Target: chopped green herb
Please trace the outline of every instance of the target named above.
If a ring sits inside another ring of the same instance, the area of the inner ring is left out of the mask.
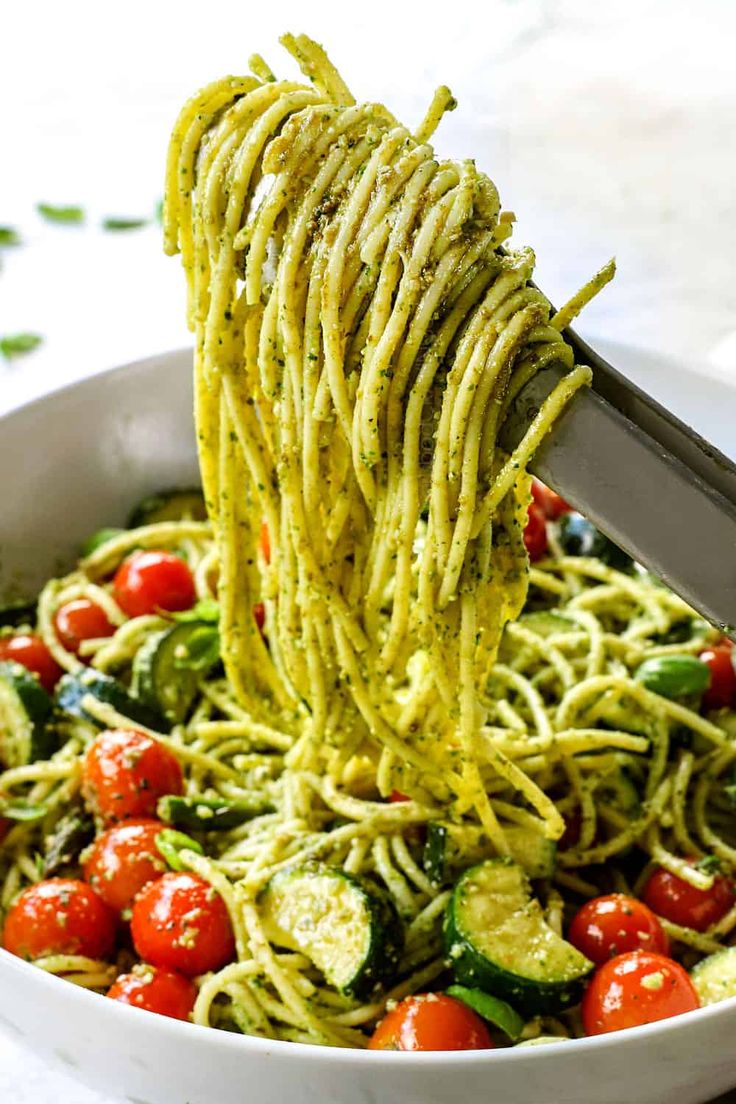
[[[15,246],[21,244],[21,239],[19,234],[14,228],[7,226],[0,226],[0,246]]]
[[[122,231],[140,228],[148,224],[149,219],[143,218],[131,218],[111,216],[103,219],[102,224],[103,229],[111,231]]]
[[[81,206],[73,205],[56,205],[45,203],[37,203],[37,209],[40,215],[48,221],[53,222],[75,224],[84,222],[84,210]]]
[[[7,360],[17,356],[29,353],[42,343],[43,339],[40,335],[29,333],[19,333],[12,335],[6,335],[0,339],[0,352]]]
[[[719,872],[721,868],[721,864],[718,856],[712,854],[701,857],[695,864],[695,868],[700,871],[707,874],[714,874]]]

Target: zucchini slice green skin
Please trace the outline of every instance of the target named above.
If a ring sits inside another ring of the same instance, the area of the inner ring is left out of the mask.
[[[691,979],[703,1006],[715,1003],[736,996],[736,945],[720,950],[700,961],[691,972]]]
[[[131,513],[128,520],[128,528],[134,528],[166,521],[190,520],[203,521],[207,519],[206,508],[202,491],[198,488],[171,488],[148,496],[137,505]]]
[[[170,724],[160,712],[133,697],[119,681],[92,668],[87,668],[83,671],[65,674],[60,680],[55,691],[56,704],[64,712],[102,727],[95,718],[86,713],[82,707],[82,701],[87,695],[91,695],[103,703],[111,706],[117,711],[134,722],[163,733],[170,731]]]
[[[57,734],[50,723],[53,706],[52,700],[35,676],[20,664],[8,661],[0,663],[0,762],[8,768],[26,765],[39,759],[46,759],[58,748]]]
[[[428,824],[426,841],[423,853],[423,866],[432,884],[438,886],[451,883],[462,870],[494,856],[494,849],[482,828],[476,825],[435,821]],[[556,843],[543,837],[540,833],[528,828],[514,825],[504,827],[511,858],[522,866],[530,878],[536,879],[553,877],[556,859]]]
[[[201,680],[208,671],[183,664],[178,661],[187,656],[189,642],[200,632],[215,633],[213,626],[203,621],[186,621],[150,636],[136,654],[133,665],[132,691],[137,699],[166,717],[171,724],[178,724],[184,721],[196,697]]]
[[[486,1020],[505,1033],[512,1042],[517,1042],[520,1038],[525,1025],[523,1018],[505,1001],[479,989],[472,989],[459,985],[451,985],[446,991],[448,995],[463,1002]]]
[[[81,805],[60,818],[50,835],[45,840],[43,863],[43,876],[47,878],[57,875],[62,871],[77,864],[81,852],[95,837],[95,825],[92,817]]]
[[[173,795],[167,795],[158,802],[157,813],[161,820],[188,831],[204,832],[229,830],[239,826],[256,817],[272,810],[273,806],[266,800],[249,802],[245,801],[232,801],[222,798],[213,799],[196,796],[185,797]]]
[[[340,991],[357,999],[365,999],[396,973],[404,941],[403,927],[395,907],[386,894],[367,880],[346,873],[340,869],[320,864],[309,864],[276,873],[258,898],[266,934],[275,944],[306,954],[323,973],[327,982]]]
[[[522,868],[508,859],[491,859],[467,870],[456,885],[447,909],[443,931],[445,950],[458,982],[470,988],[478,987],[508,1002],[523,1015],[554,1014],[578,1002],[582,993],[583,982],[594,965],[547,925],[539,902],[531,896],[528,880]]]

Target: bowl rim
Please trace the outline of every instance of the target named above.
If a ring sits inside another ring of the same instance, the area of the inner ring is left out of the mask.
[[[192,1046],[198,1038],[207,1046],[267,1056],[277,1053],[280,1060],[319,1063],[326,1059],[335,1064],[397,1062],[404,1067],[462,1066],[479,1063],[523,1064],[538,1061],[538,1052],[533,1048],[508,1047],[489,1050],[414,1052],[370,1051],[366,1049],[329,1047],[320,1044],[293,1042],[227,1032],[157,1015],[155,1030]],[[544,1044],[544,1055],[559,1056],[563,1048],[565,1054],[591,1056],[634,1039],[643,1042],[668,1036],[687,1029],[689,1024],[736,1015],[736,996],[667,1019],[606,1034]],[[191,346],[180,346],[118,365],[114,365],[33,396],[0,412],[0,428],[6,420],[31,412],[48,403],[132,370],[146,371],[179,359],[192,358],[194,351]],[[0,948],[0,976],[7,971],[22,984],[28,981],[42,988],[50,985],[53,993],[57,985],[65,985],[69,1002],[76,1002],[91,1013],[102,1013],[101,996],[40,969]],[[665,362],[689,375],[696,374],[680,359],[607,340],[601,344],[637,353],[661,364]],[[130,1014],[138,1015],[141,1010],[110,1000],[105,1015],[122,1018],[121,1027]]]

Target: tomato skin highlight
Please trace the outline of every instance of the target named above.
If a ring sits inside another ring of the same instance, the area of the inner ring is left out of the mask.
[[[535,477],[532,481],[532,496],[535,503],[539,506],[546,518],[554,520],[563,514],[572,511],[572,507],[558,494]]]
[[[82,768],[82,793],[90,809],[104,821],[109,822],[132,818],[153,817],[159,797],[171,794],[179,795],[183,792],[184,784],[182,769],[174,754],[154,738],[138,731],[132,730],[108,730],[100,734],[87,749]]]
[[[658,919],[646,905],[636,899],[619,893],[595,898],[587,902],[578,910],[569,927],[568,940],[589,959],[599,965],[622,953],[638,950],[646,950],[667,956],[669,952],[669,940]]]
[[[642,951],[635,951],[617,956],[598,968],[584,994],[581,1009],[583,1026],[587,1035],[597,1035],[654,1022],[700,1008],[699,999],[687,972],[675,961],[663,955]]]
[[[531,562],[535,562],[543,558],[547,551],[548,545],[545,516],[540,508],[533,501],[528,508],[528,518],[523,537],[525,546]]]
[[[446,1051],[492,1049],[494,1044],[484,1021],[464,1003],[441,993],[427,993],[406,998],[387,1013],[376,1029],[368,1045],[368,1049],[412,1051]]]
[[[173,971],[152,967],[146,965],[134,968],[133,972],[119,976],[105,995],[109,998],[136,1008],[183,1021],[189,1021],[197,995],[197,989],[189,979]]]
[[[6,950],[19,957],[30,960],[49,955],[65,954],[86,956],[95,959],[105,959],[114,948],[117,928],[117,917],[90,886],[80,880],[64,878],[53,878],[32,885],[22,892],[8,910],[3,931],[3,945]]]
[[[233,930],[224,901],[204,879],[186,872],[170,872],[145,887],[137,896],[133,908],[131,932],[135,949],[143,960],[159,967],[176,971],[189,977],[221,968],[234,957],[235,949]]]
[[[138,892],[146,885],[160,877],[167,871],[167,865],[156,846],[156,837],[166,827],[161,821],[150,819],[125,820],[106,830],[95,840],[84,862],[83,868],[84,878],[96,891],[109,907],[119,913],[131,908]]]
[[[654,913],[676,924],[703,932],[723,918],[736,902],[733,881],[722,875],[716,876],[710,890],[702,890],[694,887],[679,877],[660,867],[651,874],[642,891],[642,899]]]
[[[702,705],[705,710],[713,710],[733,707],[736,702],[736,674],[732,660],[732,645],[720,644],[704,651],[699,654],[699,659],[709,667],[711,674],[711,681],[702,698]]]
[[[112,636],[116,630],[101,607],[89,599],[79,598],[64,604],[57,610],[54,619],[54,625],[60,641],[66,650],[78,656],[82,642],[87,640]]]
[[[34,633],[24,633],[0,637],[0,661],[11,661],[19,663],[32,673],[37,675],[42,686],[48,693],[52,693],[56,684],[63,673],[62,669],[56,661],[40,636]]]
[[[113,578],[113,595],[119,606],[129,618],[152,614],[162,611],[175,612],[186,610],[194,605],[196,598],[194,579],[188,566],[180,557],[168,552],[152,550],[134,552],[124,560]]]

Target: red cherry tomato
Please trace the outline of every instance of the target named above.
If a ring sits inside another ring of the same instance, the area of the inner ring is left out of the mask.
[[[23,891],[11,906],[6,917],[3,934],[3,945],[6,950],[20,957],[30,960],[49,955],[80,955],[103,960],[113,949],[116,934],[117,918],[94,890],[84,882],[75,879],[53,878],[33,885]]]
[[[226,907],[221,897],[204,879],[192,874],[170,872],[146,887],[138,894],[133,907],[131,930],[134,946],[141,958],[157,966],[178,971],[188,976],[195,976],[221,967],[233,958],[235,949],[233,931]]]
[[[261,554],[266,564],[270,564],[271,558],[270,535],[267,523],[264,519],[261,524],[260,537],[259,541]]]
[[[677,876],[662,868],[658,868],[650,876],[643,889],[642,897],[646,904],[658,915],[676,924],[703,932],[721,919],[736,902],[734,882],[722,875],[716,876],[711,888],[707,890],[698,889]]]
[[[534,502],[540,507],[545,516],[549,519],[554,520],[564,513],[571,512],[572,507],[554,491],[536,478],[532,482],[532,494]]]
[[[113,580],[113,595],[123,611],[131,618],[163,611],[172,612],[190,609],[196,599],[194,580],[189,568],[180,557],[164,551],[137,551],[128,557],[118,569]]]
[[[391,791],[388,799],[390,803],[398,803],[407,802],[412,799],[407,795],[398,790],[395,789]]]
[[[665,955],[669,955],[669,940],[658,919],[646,905],[634,898],[619,893],[596,898],[585,903],[573,918],[568,934],[569,941],[588,958],[596,964],[601,964],[622,953],[637,950],[646,950]]]
[[[666,956],[645,951],[633,951],[609,960],[596,971],[584,994],[581,1010],[584,1029],[587,1035],[596,1035],[642,1025],[675,1016],[698,1008],[700,1004],[697,994],[687,973],[679,964]]]
[[[0,661],[14,661],[25,667],[31,672],[37,675],[41,684],[47,692],[51,693],[63,672],[44,642],[37,634],[25,633],[11,636],[0,637]]]
[[[154,815],[159,798],[168,794],[181,794],[184,787],[182,769],[172,752],[154,738],[135,730],[109,730],[100,734],[87,749],[82,768],[82,793],[92,811],[106,821],[113,821],[136,817],[149,817]]]
[[[188,1020],[193,1009],[197,994],[197,989],[189,979],[180,974],[170,971],[145,965],[134,968],[133,972],[119,976],[106,995],[110,998],[133,1007],[184,1021]]]
[[[54,623],[58,637],[65,648],[74,654],[79,655],[80,646],[83,641],[112,636],[116,628],[109,620],[103,609],[89,599],[79,598],[65,604],[58,609],[54,618]]]
[[[707,710],[733,707],[736,702],[736,674],[732,660],[732,646],[720,644],[700,653],[699,657],[701,661],[707,664],[711,673],[710,683],[704,694],[702,701],[703,707]]]
[[[385,1016],[376,1029],[368,1045],[370,1050],[430,1051],[491,1049],[494,1045],[484,1021],[464,1003],[444,994],[430,993],[406,998]]]
[[[528,520],[524,532],[523,538],[531,563],[539,560],[546,554],[548,546],[545,517],[542,511],[533,501],[528,508]]]
[[[85,879],[111,908],[120,913],[132,907],[134,898],[143,887],[166,872],[167,866],[156,846],[156,838],[165,826],[161,821],[150,819],[127,820],[103,832],[95,841],[84,862],[83,871]]]

